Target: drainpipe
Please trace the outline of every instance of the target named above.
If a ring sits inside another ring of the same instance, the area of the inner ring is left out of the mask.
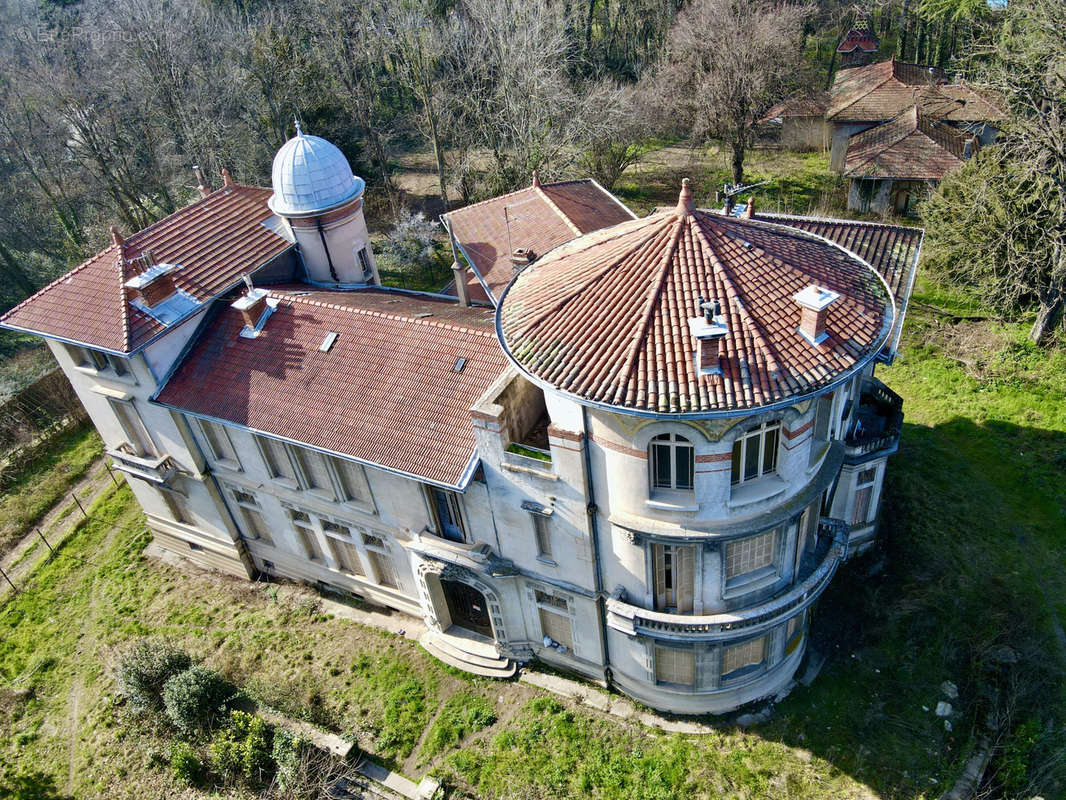
[[[324,232],[320,217],[315,218],[317,228],[327,260],[331,276],[335,282],[339,282],[339,278],[334,265],[332,261],[331,256]]]
[[[594,566],[596,601],[599,620],[599,630],[605,665],[605,678],[608,688],[611,684],[611,673],[602,572],[598,532],[598,509],[594,497],[594,486],[592,478],[588,408],[582,404],[583,427],[584,431],[585,487],[588,500],[587,510],[589,518]]]

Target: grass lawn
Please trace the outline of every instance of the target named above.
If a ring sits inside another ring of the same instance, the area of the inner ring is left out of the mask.
[[[54,447],[20,469],[11,479],[11,485],[0,494],[0,553],[4,552],[19,539],[66,494],[86,473],[92,464],[102,454],[102,442],[92,426],[85,426],[65,434],[56,441]]]
[[[228,676],[261,702],[357,738],[362,746],[414,777],[431,768],[459,797],[505,798],[936,798],[955,778],[990,709],[1001,712],[999,774],[1016,776],[1019,762],[1037,781],[1030,787],[1010,777],[1011,795],[1062,797],[1066,708],[1063,661],[1053,626],[1066,615],[1062,557],[1066,536],[1066,354],[1036,351],[1024,344],[1024,326],[969,320],[976,307],[922,282],[915,295],[901,360],[880,374],[904,398],[907,421],[900,453],[891,461],[884,507],[884,549],[843,569],[817,611],[814,643],[828,661],[811,688],[797,687],[768,723],[745,731],[725,724],[710,737],[669,735],[579,709],[518,683],[477,679],[442,666],[411,642],[324,614],[313,593],[176,570],[142,555],[149,536],[131,494],[124,488],[106,494],[54,561],[37,570],[32,587],[0,606],[0,765],[37,775],[26,779],[78,798],[204,797],[175,783],[166,764],[170,733],[131,717],[115,697],[108,671],[118,649],[142,635],[166,636]],[[960,689],[950,732],[933,713],[945,679]],[[1014,728],[1029,721],[1030,737],[1013,736]],[[1003,663],[1006,646],[1016,663]]]

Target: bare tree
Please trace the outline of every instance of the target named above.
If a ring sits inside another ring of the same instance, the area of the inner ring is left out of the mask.
[[[628,167],[638,162],[646,151],[645,141],[652,131],[652,120],[643,110],[645,100],[643,91],[635,87],[616,86],[606,81],[592,90],[586,100],[589,106],[596,109],[600,124],[589,128],[587,142],[579,158],[579,163],[583,170],[610,191]]]
[[[655,78],[661,104],[668,109],[699,139],[718,138],[730,149],[733,181],[743,182],[745,156],[753,140],[755,123],[772,105],[807,81],[801,49],[804,23],[813,11],[812,5],[764,0],[697,0],[680,13],[670,33],[666,61]]]

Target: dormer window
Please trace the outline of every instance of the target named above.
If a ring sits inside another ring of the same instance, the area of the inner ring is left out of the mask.
[[[649,454],[651,473],[652,490],[682,491],[691,492],[694,486],[694,451],[692,443],[685,438],[673,433],[667,433],[655,437],[650,443]]]

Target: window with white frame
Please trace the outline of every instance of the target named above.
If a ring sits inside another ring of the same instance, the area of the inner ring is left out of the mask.
[[[340,495],[339,499],[343,502],[367,505],[371,502],[370,491],[364,468],[361,464],[333,456],[331,460],[339,482]]]
[[[363,540],[367,555],[379,584],[391,588],[397,588],[398,584],[391,557],[385,543],[380,537],[368,534],[363,534]]]
[[[273,541],[257,498],[252,493],[237,489],[231,489],[231,495],[238,508],[238,514],[242,521],[245,536],[250,539],[257,540],[273,547]]]
[[[537,558],[542,560],[554,562],[552,548],[551,525],[550,517],[544,514],[536,513],[531,513],[537,550]]]
[[[831,419],[834,395],[831,393],[817,398],[816,404],[811,441],[810,445],[808,466],[812,465],[819,461],[826,452],[829,444]]]
[[[655,676],[657,683],[662,683],[688,687],[694,686],[695,676],[695,650],[691,647],[684,648],[659,645],[654,646]]]
[[[776,472],[781,422],[772,422],[759,425],[748,429],[734,441],[732,456],[731,482],[735,485],[745,483]]]
[[[764,635],[739,644],[724,648],[722,652],[722,664],[721,675],[724,680],[752,670],[765,662],[767,655],[768,636]]]
[[[538,611],[542,634],[558,644],[564,646],[569,650],[573,649],[572,627],[568,604],[566,600],[541,591],[537,590],[534,593]]]
[[[268,473],[273,479],[296,483],[296,475],[286,447],[282,442],[267,437],[257,436],[256,439],[261,450]]]
[[[148,432],[142,421],[133,401],[114,398],[108,398],[109,403],[126,437],[126,443],[133,451],[133,455],[144,456],[156,456],[156,449]]]
[[[666,433],[654,437],[649,444],[649,455],[652,490],[692,491],[694,484],[694,447],[688,439],[673,433]]]
[[[97,372],[110,372],[119,377],[126,376],[129,372],[127,360],[119,356],[76,345],[66,344],[65,348],[75,365],[82,368],[95,370]]]
[[[320,562],[324,559],[310,515],[306,512],[295,509],[289,509],[289,515],[291,523],[306,557],[310,560]]]
[[[239,462],[234,448],[225,427],[216,422],[197,418],[197,424],[206,443],[209,454],[212,460],[220,464],[234,468],[239,468]]]
[[[652,553],[655,606],[656,610],[682,614],[691,614],[693,610],[695,577],[695,548],[690,545],[677,545],[656,543],[651,546]]]
[[[861,527],[869,523],[872,509],[872,502],[877,472],[876,467],[872,467],[860,471],[857,475],[851,522],[852,527]]]
[[[760,534],[729,542],[726,546],[725,561],[725,572],[727,583],[734,580],[738,581],[772,567],[774,563],[781,527]]]
[[[342,571],[359,576],[365,576],[357,546],[353,543],[351,530],[345,526],[326,520],[322,520],[322,527],[335,562]]]

